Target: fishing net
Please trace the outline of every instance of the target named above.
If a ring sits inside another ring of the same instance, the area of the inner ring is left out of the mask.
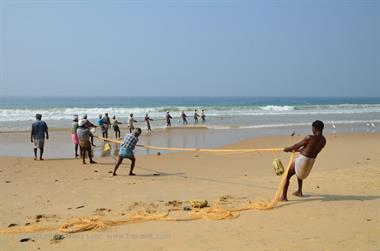
[[[63,222],[57,226],[57,223],[50,225],[46,221],[45,223],[37,222],[27,226],[15,226],[4,229],[0,229],[0,234],[23,233],[30,233],[42,231],[51,231],[56,230],[63,233],[75,233],[92,230],[95,231],[103,230],[108,227],[126,224],[131,224],[152,221],[190,221],[203,219],[212,220],[222,220],[233,219],[239,217],[239,212],[250,210],[269,210],[274,208],[280,199],[290,167],[295,157],[295,153],[291,153],[286,169],[282,176],[276,192],[270,201],[265,201],[253,202],[246,200],[235,201],[228,197],[222,197],[219,202],[209,205],[203,201],[194,203],[194,201],[188,201],[190,206],[185,211],[182,202],[174,201],[168,203],[164,206],[153,204],[138,203],[134,205],[127,211],[114,213],[109,210],[98,210],[95,214],[90,216],[76,217],[71,218]],[[269,151],[278,151],[278,149],[263,149]],[[211,149],[215,152],[219,149]],[[226,153],[228,149],[223,149]],[[239,149],[233,149],[235,152]]]

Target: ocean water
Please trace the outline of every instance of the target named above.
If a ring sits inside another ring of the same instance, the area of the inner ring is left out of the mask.
[[[325,121],[325,134],[348,132],[380,132],[380,98],[332,98],[288,97],[284,98],[270,97],[122,97],[93,97],[89,98],[67,97],[0,97],[0,132],[23,131],[29,131],[36,113],[41,113],[50,128],[71,128],[72,118],[75,113],[81,116],[86,113],[91,121],[95,122],[99,114],[108,112],[110,116],[116,115],[119,121],[126,122],[130,113],[134,113],[135,118],[139,121],[136,126],[146,129],[143,119],[147,111],[152,119],[153,133],[147,133],[145,129],[138,143],[142,144],[167,147],[198,148],[212,148],[234,143],[244,139],[264,136],[287,135],[294,133],[298,135],[311,134],[311,123],[317,119]],[[1,133],[0,155],[9,156],[31,156],[32,144],[27,140],[29,133]],[[50,136],[45,151],[48,158],[73,158],[73,148],[70,137],[70,131],[50,130]],[[161,130],[166,127],[164,117],[169,110],[173,118],[172,123],[173,128],[183,128],[179,116],[183,109],[188,115],[189,127],[185,130]],[[201,128],[210,130],[201,130],[191,127],[194,123],[193,117],[194,109],[205,110],[206,116],[206,123],[200,123]],[[117,155],[118,144],[112,144],[112,152],[103,152],[103,146],[104,142],[96,141],[98,147],[94,148],[95,157]],[[154,154],[158,152],[142,148],[136,148],[136,155]],[[122,136],[129,131],[121,125]],[[112,128],[108,135],[115,137]],[[164,154],[172,151],[159,151]]]
[[[274,128],[310,125],[311,122],[317,119],[324,121],[327,125],[332,127],[352,125],[356,125],[364,130],[376,130],[380,123],[380,97],[356,98],[313,97],[0,97],[0,132],[29,130],[31,124],[36,113],[41,113],[50,128],[70,128],[72,118],[74,114],[82,115],[86,113],[91,121],[95,122],[99,114],[109,113],[110,117],[114,115],[122,122],[126,122],[130,113],[134,113],[135,119],[140,122],[136,124],[144,129],[143,118],[147,112],[153,120],[152,128],[163,128],[165,124],[164,117],[167,110],[173,116],[172,126],[182,126],[179,116],[182,110],[187,114],[189,125],[194,123],[193,116],[194,110],[197,109],[199,114],[204,108],[207,122],[202,125],[214,130],[233,129],[257,129]]]

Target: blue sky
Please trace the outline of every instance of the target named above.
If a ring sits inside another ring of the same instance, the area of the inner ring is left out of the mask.
[[[306,0],[294,1],[215,1],[61,1],[15,1],[2,0],[0,6],[0,95],[37,95],[110,96],[114,95],[139,96],[380,96],[380,1],[349,0],[310,1]]]

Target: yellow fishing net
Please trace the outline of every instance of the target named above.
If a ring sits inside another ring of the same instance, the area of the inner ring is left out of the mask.
[[[175,201],[168,204],[164,207],[160,207],[156,205],[149,204],[149,205],[138,203],[129,210],[122,212],[113,212],[110,210],[105,210],[97,211],[94,215],[82,217],[75,217],[65,221],[57,226],[57,223],[50,225],[46,225],[47,223],[43,223],[37,222],[27,226],[16,226],[4,229],[0,229],[0,234],[22,233],[26,233],[57,230],[63,233],[74,233],[92,230],[102,230],[109,226],[113,226],[151,221],[190,221],[203,219],[212,220],[218,220],[233,219],[238,217],[240,211],[255,210],[268,210],[274,208],[280,199],[290,167],[295,157],[294,151],[290,156],[286,169],[282,176],[276,192],[272,199],[273,200],[256,202],[246,201],[240,205],[236,206],[237,203],[217,203],[207,206],[196,208],[190,208],[188,212],[182,209],[182,202]],[[216,152],[232,150],[237,152],[243,150],[247,152],[281,151],[275,148],[273,149],[195,149],[198,151],[207,150],[212,152]],[[221,201],[228,201],[229,198],[222,198]]]

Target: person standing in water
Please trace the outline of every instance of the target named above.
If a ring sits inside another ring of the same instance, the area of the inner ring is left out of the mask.
[[[154,120],[150,118],[147,112],[144,119],[144,120],[146,123],[147,127],[147,131],[149,132],[153,131],[151,130],[150,121],[152,121]]]
[[[129,118],[128,119],[128,125],[130,133],[132,133],[134,129],[134,123],[138,123],[137,122],[133,117],[133,113],[131,113]]]
[[[90,164],[94,164],[97,163],[93,160],[92,156],[92,152],[90,140],[90,132],[89,127],[86,126],[86,121],[88,120],[80,120],[78,123],[77,136],[78,134],[80,150],[82,157],[82,163],[85,164],[86,164],[85,160],[86,154],[86,152],[90,160]]]
[[[108,132],[109,128],[111,125],[110,119],[107,112],[106,114],[105,112],[105,116],[103,118],[105,130],[105,138],[108,138]]]
[[[118,139],[120,138],[120,131],[119,124],[123,124],[117,120],[115,114],[112,118],[112,126],[114,130],[115,134],[115,138]]]
[[[287,193],[290,179],[293,175],[297,175],[298,186],[298,190],[292,194],[299,197],[303,196],[302,190],[303,180],[307,178],[314,164],[316,157],[325,146],[326,144],[326,140],[322,133],[325,124],[321,121],[317,120],[312,123],[312,135],[309,135],[299,142],[291,146],[284,148],[283,151],[288,152],[297,151],[295,152],[300,152],[299,156],[293,161],[291,165],[288,173],[287,178],[283,191],[281,198],[282,201],[287,201]]]
[[[186,125],[188,124],[187,120],[187,116],[184,111],[182,111],[181,116],[183,124],[187,124]]]
[[[197,124],[198,124],[199,113],[198,115],[196,108],[194,111],[194,116],[193,114],[194,119],[194,123]]]
[[[79,126],[78,123],[78,115],[74,115],[74,116],[72,124],[71,137],[73,145],[74,144],[75,153],[75,157],[76,159],[79,155],[78,156],[79,139],[77,134],[77,130]]]
[[[206,116],[203,109],[201,112],[201,117],[202,123],[205,123],[205,118]]]
[[[40,160],[43,160],[43,156],[45,139],[45,133],[46,135],[46,139],[49,139],[48,128],[46,122],[41,120],[42,116],[41,114],[37,114],[35,115],[36,121],[32,124],[31,135],[31,142],[34,143],[34,156],[35,156],[34,160],[37,160],[37,149],[40,149]]]
[[[88,129],[92,128],[96,128],[96,125],[90,122],[87,118],[88,117],[87,114],[84,114],[83,117],[84,123],[84,127],[88,128]],[[97,147],[96,146],[94,143],[94,137],[92,133],[90,131],[90,138],[91,144],[93,147]]]
[[[106,138],[107,134],[105,125],[104,121],[102,117],[102,113],[101,115],[100,113],[97,121],[98,126],[101,128],[102,136],[104,138]]]
[[[167,127],[171,127],[171,121],[172,117],[169,112],[168,110],[165,117],[166,121],[166,125]]]

